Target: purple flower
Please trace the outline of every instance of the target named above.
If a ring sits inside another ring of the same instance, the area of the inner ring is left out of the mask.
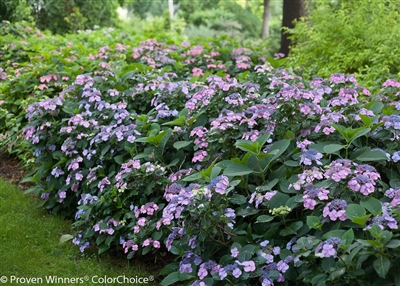
[[[336,237],[332,237],[330,238],[324,242],[321,242],[317,247],[315,251],[316,255],[316,256],[325,257],[336,257],[337,253],[337,249],[338,245],[342,242],[340,238]],[[321,250],[322,250],[320,253],[318,252]]]
[[[239,265],[243,266],[243,270],[246,272],[251,272],[255,271],[256,268],[255,265],[254,261],[253,261],[249,260],[251,261],[246,261],[242,262],[236,261],[234,262],[237,263]]]
[[[310,184],[304,187],[305,191],[304,190],[303,203],[304,207],[308,209],[313,210],[316,204],[317,203],[315,199],[317,198],[320,200],[327,200],[328,198],[329,191],[325,189],[321,188],[317,188]]]
[[[231,250],[231,255],[234,259],[235,258],[239,255],[239,251],[236,247],[232,249]]]
[[[300,163],[302,163],[306,165],[311,165],[313,160],[314,161],[319,165],[322,165],[322,162],[319,161],[319,159],[323,158],[323,155],[316,150],[314,149],[310,149],[308,150],[307,150],[301,155],[300,160],[301,158]]]
[[[326,205],[323,210],[323,217],[328,217],[333,221],[337,221],[335,220],[339,219],[343,221],[347,219],[346,213],[347,203],[345,200],[338,199],[336,199]]]
[[[179,269],[180,273],[191,273],[193,270],[191,264],[192,263],[180,263],[180,267]]]
[[[398,152],[394,152],[392,156],[392,158],[393,162],[398,163],[396,162],[400,161],[400,151],[396,151]]]
[[[235,278],[239,278],[241,276],[242,272],[239,268],[235,268],[232,272],[232,274]]]
[[[229,185],[229,179],[225,176],[219,176],[215,178],[214,178],[207,187],[207,188],[211,189],[215,189],[215,193],[216,192],[222,195],[223,194],[224,194]]]
[[[322,253],[324,257],[327,257],[336,256],[337,252],[334,247],[333,245],[328,244],[324,244],[322,250],[321,254]]]
[[[288,264],[281,260],[281,262],[280,260],[277,264],[277,270],[282,271],[280,272],[284,273],[289,269],[289,265]]]
[[[51,171],[51,173],[54,177],[58,178],[59,176],[64,174],[64,171],[57,167],[55,168]]]
[[[203,263],[200,267],[198,271],[198,276],[200,279],[201,280],[207,276],[208,274],[208,273],[207,269],[203,266],[205,264]]]
[[[359,174],[357,176],[351,179],[348,183],[349,188],[356,192],[360,191],[363,195],[369,195],[369,194],[374,192],[374,182],[370,180],[370,178],[368,176]]]

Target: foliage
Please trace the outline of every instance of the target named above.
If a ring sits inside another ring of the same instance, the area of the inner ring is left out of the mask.
[[[22,0],[18,1],[10,0],[2,0],[0,4],[0,21],[4,20],[12,22],[23,21],[33,22],[34,19],[32,15],[32,5],[34,2],[34,0]]]
[[[295,66],[301,66],[308,76],[315,75],[326,77],[335,72],[354,73],[363,84],[373,85],[375,81],[383,82],[389,76],[399,76],[399,69],[396,63],[400,61],[397,35],[400,33],[399,16],[400,7],[398,1],[353,0],[353,1],[340,1],[340,9],[333,7],[326,1],[318,1],[313,10],[310,18],[297,23],[296,27],[290,32],[295,43],[290,55],[290,65]]]
[[[74,243],[83,251],[93,245],[100,253],[121,247],[128,258],[138,255],[173,253],[178,259],[160,272],[165,277],[161,284],[216,285],[236,284],[241,285],[293,285],[394,285],[398,278],[399,253],[400,189],[399,148],[400,82],[389,78],[381,86],[368,88],[359,85],[353,75],[333,74],[328,78],[305,79],[292,71],[281,69],[285,59],[263,57],[260,49],[241,48],[226,38],[194,43],[185,42],[165,44],[152,39],[130,46],[120,43],[96,49],[88,59],[83,49],[73,51],[81,61],[77,69],[64,67],[69,79],[62,91],[30,99],[25,112],[28,122],[21,120],[23,138],[13,137],[20,146],[25,138],[36,164],[28,180],[37,184],[29,191],[40,198],[39,206],[74,219]],[[21,80],[8,69],[1,74],[12,92],[10,82]],[[18,58],[23,63],[30,58],[7,48],[7,57]],[[1,106],[4,115],[13,102],[7,91]],[[43,75],[53,83],[53,73]]]
[[[35,22],[38,28],[44,30],[49,30],[54,33],[64,34],[68,32],[75,32],[79,29],[94,29],[95,26],[102,27],[110,27],[116,25],[117,14],[116,10],[120,3],[116,0],[67,0],[63,1],[43,0],[30,0],[12,1],[6,0],[1,2],[2,13],[0,21],[7,20],[13,23],[22,21]]]

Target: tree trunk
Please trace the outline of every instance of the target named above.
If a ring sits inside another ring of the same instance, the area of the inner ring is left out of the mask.
[[[174,17],[174,7],[173,0],[168,0],[168,7],[171,21]]]
[[[294,20],[308,15],[308,9],[310,6],[309,0],[283,0],[283,15],[282,28],[286,27],[289,28],[294,28]],[[291,41],[288,37],[288,35],[284,29],[282,29],[281,34],[281,46],[279,52],[284,54],[286,57],[289,54]]]
[[[262,1],[264,2],[263,21],[262,26],[261,38],[263,39],[269,36],[269,29],[270,11],[270,0],[266,0]]]

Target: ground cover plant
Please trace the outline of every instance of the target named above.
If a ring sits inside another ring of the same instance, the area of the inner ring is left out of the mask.
[[[168,251],[176,256],[176,261],[160,271],[164,278],[161,285],[171,285],[178,282],[190,285],[279,285],[396,285],[399,281],[399,197],[400,193],[399,154],[400,82],[389,78],[377,89],[360,86],[353,75],[333,74],[326,78],[305,79],[291,71],[278,68],[282,61],[277,58],[267,61],[260,53],[223,42],[217,42],[204,46],[184,42],[169,46],[154,40],[147,40],[122,52],[130,60],[114,65],[112,61],[75,74],[61,92],[47,99],[35,100],[24,111],[27,120],[22,135],[37,162],[29,180],[37,184],[29,191],[41,198],[40,206],[74,219],[72,240],[83,252],[89,247],[96,247],[100,253],[119,247],[130,258],[141,255],[165,255]],[[104,53],[99,50],[95,57]]]

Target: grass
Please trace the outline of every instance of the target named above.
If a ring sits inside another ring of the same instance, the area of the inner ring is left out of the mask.
[[[69,233],[70,222],[56,216],[48,214],[44,209],[33,208],[36,202],[34,198],[24,195],[22,191],[15,186],[0,179],[0,282],[5,282],[5,276],[8,281],[2,285],[28,285],[28,279],[38,278],[38,285],[44,285],[49,276],[56,276],[60,278],[59,282],[50,285],[127,285],[126,281],[120,284],[110,280],[103,282],[105,276],[112,279],[122,275],[129,278],[152,277],[158,274],[150,272],[143,263],[129,261],[123,257],[106,254],[99,256],[95,253],[81,253],[78,248],[70,243],[59,244],[61,235]],[[82,283],[77,283],[72,280],[64,279],[73,277],[89,278]],[[150,282],[143,285],[157,285],[156,282]],[[139,285],[143,283],[131,283],[131,285]],[[95,276],[102,277],[98,280]]]

